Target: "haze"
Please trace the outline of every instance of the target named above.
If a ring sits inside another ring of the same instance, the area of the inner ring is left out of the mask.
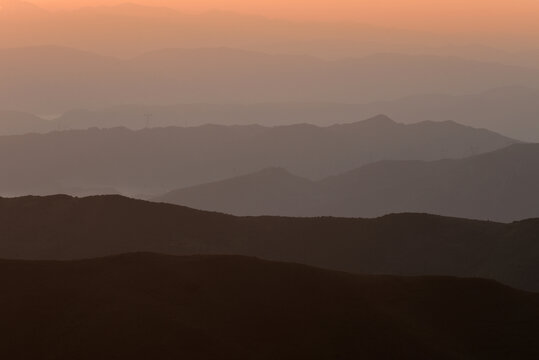
[[[167,0],[133,0],[132,3],[153,6],[164,6],[186,11],[205,11],[217,9],[245,13],[261,14],[267,16],[292,19],[343,20],[351,20],[398,27],[402,26],[411,28],[436,29],[459,31],[464,29],[482,31],[486,28],[493,30],[504,31],[510,28],[530,30],[530,26],[539,29],[536,19],[539,15],[539,4],[532,0],[517,0],[511,1],[493,0],[404,0],[261,0],[257,1],[235,0],[191,0],[187,1]],[[119,0],[33,0],[34,4],[53,9],[73,9],[83,6],[115,5],[127,2]]]
[[[0,292],[0,348],[5,359],[46,360],[130,359],[343,360],[463,360],[539,359],[539,0],[69,0],[0,0]]]

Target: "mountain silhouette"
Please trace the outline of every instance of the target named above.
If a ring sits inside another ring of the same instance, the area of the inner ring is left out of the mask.
[[[517,144],[489,153],[456,160],[422,161],[384,161],[364,166],[356,170],[315,182],[289,184],[285,181],[292,175],[281,174],[279,178],[272,176],[245,176],[173,191],[155,199],[161,201],[184,205],[199,209],[218,211],[238,215],[330,216],[357,217],[375,217],[390,213],[411,212],[430,213],[448,216],[500,221],[511,221],[539,217],[539,199],[534,195],[539,193],[539,172],[536,165],[539,160],[539,144]]]
[[[62,188],[111,188],[126,194],[161,194],[176,188],[190,186],[253,172],[270,167],[282,167],[302,177],[318,179],[351,170],[365,164],[381,160],[434,160],[444,158],[457,158],[469,155],[471,146],[479,153],[500,149],[516,141],[486,130],[470,128],[454,123],[420,123],[409,125],[398,124],[384,116],[349,124],[324,127],[302,124],[274,127],[252,126],[221,126],[211,125],[189,128],[172,127],[132,131],[120,128],[103,130],[63,131],[48,134],[0,137],[0,169],[11,176],[0,178],[0,195],[51,194],[62,192]]]
[[[331,269],[357,273],[408,275],[446,275],[464,277],[479,277],[493,279],[518,288],[536,291],[539,289],[537,239],[539,220],[529,220],[507,224],[451,218],[420,214],[390,215],[375,219],[255,217],[244,218],[196,210],[173,205],[155,203],[114,196],[79,198],[59,195],[48,197],[0,198],[0,259],[80,259],[135,252],[153,252],[176,255],[210,254],[254,256],[272,260],[300,263]]]
[[[509,289],[491,281],[447,278],[399,278],[379,276],[357,276],[291,264],[268,262],[244,257],[176,257],[148,254],[132,254],[106,258],[72,262],[42,262],[0,261],[0,278],[4,292],[0,300],[0,342],[4,355],[12,359],[165,359],[178,358],[201,359],[356,359],[360,358],[379,359],[397,358],[402,359],[535,359],[539,354],[536,337],[539,332],[539,295]]]

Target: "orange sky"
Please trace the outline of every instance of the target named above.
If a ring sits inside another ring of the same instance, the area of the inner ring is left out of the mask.
[[[539,0],[533,0],[129,0],[135,3],[173,7],[185,11],[201,11],[217,9],[259,14],[275,17],[300,19],[338,20],[342,19],[409,28],[439,30],[467,30],[506,31],[512,29],[523,31],[539,28]],[[123,3],[127,0],[29,0],[34,4],[51,8],[73,8],[82,6]]]

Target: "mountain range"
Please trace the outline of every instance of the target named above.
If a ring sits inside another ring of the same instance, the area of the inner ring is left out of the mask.
[[[538,46],[535,41],[526,41],[521,37],[519,41],[527,44],[524,49],[516,51],[501,50],[512,47],[512,40],[496,38],[485,39],[484,34],[474,37],[472,33],[464,34],[445,34],[397,28],[393,25],[385,27],[353,22],[294,21],[221,11],[211,11],[198,14],[185,13],[170,8],[127,3],[109,6],[89,6],[67,11],[46,11],[27,2],[16,0],[1,0],[0,15],[5,30],[0,35],[0,46],[5,47],[32,46],[50,44],[81,48],[100,53],[123,57],[132,56],[160,48],[185,47],[210,47],[223,46],[270,52],[279,52],[325,56],[330,58],[364,56],[379,52],[425,53],[446,56],[464,56],[479,60],[487,59],[522,65],[536,65],[537,54],[532,50]],[[100,23],[99,27],[94,26],[96,22]]]
[[[460,159],[431,161],[383,161],[367,165],[346,173],[317,181],[312,181],[296,176],[281,168],[270,168],[256,173],[173,191],[155,199],[205,210],[210,210],[240,215],[320,216],[375,217],[391,213],[410,212],[430,213],[448,216],[500,221],[511,221],[539,217],[539,167],[539,144],[516,144],[493,152]]]
[[[24,1],[16,0],[1,0],[0,14],[5,30],[0,35],[0,47],[13,47],[55,44],[70,47],[78,47],[100,53],[122,57],[129,57],[160,48],[195,47],[211,47],[222,46],[269,52],[288,53],[336,58],[365,56],[383,52],[392,52],[446,56],[457,56],[482,61],[494,61],[514,65],[537,67],[539,56],[534,36],[519,36],[518,41],[525,47],[514,49],[515,38],[491,37],[480,34],[437,33],[397,28],[394,24],[386,27],[354,22],[295,21],[222,11],[211,11],[198,14],[184,13],[170,8],[127,3],[108,6],[89,6],[67,11],[47,11]],[[96,22],[100,22],[100,27],[95,27]],[[138,36],[142,32],[146,36]]]
[[[499,149],[514,143],[514,140],[486,130],[467,127],[453,122],[425,122],[408,125],[399,124],[382,115],[367,120],[349,124],[321,127],[305,124],[273,127],[255,126],[221,126],[211,125],[189,128],[171,127],[134,131],[121,128],[61,131],[42,135],[36,134],[0,137],[0,170],[10,176],[0,177],[0,195],[64,193],[67,188],[94,189],[105,188],[128,194],[161,194],[170,190],[253,172],[268,167],[283,167],[299,175],[314,179],[319,179],[354,169],[362,165],[380,160],[429,160],[464,157],[473,152],[481,153]]]
[[[206,254],[255,256],[270,260],[284,261],[355,273],[405,275],[438,275],[494,279],[514,287],[534,291],[539,291],[539,250],[537,243],[539,220],[528,220],[508,224],[452,218],[421,214],[390,215],[375,219],[255,217],[240,217],[201,211],[173,205],[155,203],[115,196],[80,198],[59,195],[47,197],[0,198],[0,259],[52,260],[82,259],[135,252],[152,252],[176,255]]]
[[[396,118],[405,123],[428,120],[434,121],[455,120],[463,124],[476,127],[489,129],[524,141],[539,142],[539,90],[535,88],[517,87],[503,87],[475,94],[467,95],[428,94],[409,97],[393,101],[372,103],[358,106],[359,112],[365,117],[381,113]]]
[[[357,104],[319,102],[315,103],[279,103],[221,104],[199,103],[158,106],[154,105],[121,105],[100,109],[73,109],[51,119],[43,119],[31,114],[19,112],[0,112],[0,135],[9,135],[31,133],[42,133],[56,130],[124,127],[134,130],[153,127],[217,125],[251,125],[256,124],[270,126],[290,125],[298,123],[307,123],[320,126],[349,123],[380,114],[385,114],[404,123],[414,123],[420,121],[444,121],[453,120],[465,125],[488,129],[524,141],[539,142],[538,118],[539,110],[539,93],[537,89],[521,87],[503,87],[489,90],[481,93],[457,96],[440,94],[420,95],[384,102]]]
[[[539,27],[535,26],[539,8],[528,0],[496,4],[480,1],[431,5],[427,0],[370,2],[290,0],[247,1],[103,0],[0,0],[0,357],[12,360],[169,360],[173,359],[204,360],[357,360],[479,360],[539,360]],[[229,12],[225,9],[259,12],[263,15]],[[196,9],[222,9],[196,13]]]
[[[539,328],[539,295],[512,290],[491,281],[447,278],[399,278],[379,276],[358,276],[285,263],[274,263],[242,257],[176,257],[148,254],[132,254],[99,259],[69,262],[0,261],[0,279],[3,291],[0,301],[0,344],[4,355],[12,359],[166,359],[177,358],[200,359],[359,359],[464,359],[535,359],[539,354],[536,338]]]
[[[452,57],[390,53],[377,54],[364,57],[329,60],[303,55],[283,55],[225,48],[163,49],[124,59],[110,57],[68,48],[53,46],[0,49],[0,67],[4,70],[0,76],[0,92],[4,94],[0,100],[0,108],[30,112],[41,115],[57,115],[74,108],[99,108],[122,104],[151,104],[158,105],[200,102],[221,103],[286,102],[331,102],[364,103],[374,101],[384,101],[411,95],[437,93],[461,94],[478,92],[493,88],[513,85],[539,87],[539,69],[535,69],[490,62],[483,62]]]
[[[44,119],[30,114],[19,112],[0,112],[0,135],[9,135],[31,133],[42,133],[56,130],[124,127],[134,130],[153,127],[217,125],[251,125],[256,124],[270,126],[290,125],[303,122],[320,126],[349,123],[380,114],[385,114],[404,123],[414,123],[420,121],[444,121],[453,120],[465,125],[481,128],[486,128],[520,140],[534,142],[539,141],[539,124],[537,120],[539,112],[539,93],[537,89],[521,87],[503,87],[476,94],[455,96],[441,94],[419,95],[391,101],[362,104],[330,103],[326,102],[310,103],[280,103],[220,104],[200,103],[159,106],[141,105],[120,105],[96,110],[82,109],[74,109],[51,119]]]

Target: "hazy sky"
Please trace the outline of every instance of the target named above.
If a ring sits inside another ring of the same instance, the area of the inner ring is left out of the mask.
[[[255,13],[275,17],[301,19],[340,20],[352,20],[401,27],[450,31],[470,30],[493,31],[507,31],[512,29],[516,31],[527,31],[539,29],[539,1],[534,0],[369,0],[209,0],[133,0],[129,2],[149,5],[173,7],[185,11],[202,11],[216,9],[235,11],[245,13]],[[80,6],[111,5],[125,3],[125,0],[32,0],[31,2],[42,7],[55,8],[75,8]]]

